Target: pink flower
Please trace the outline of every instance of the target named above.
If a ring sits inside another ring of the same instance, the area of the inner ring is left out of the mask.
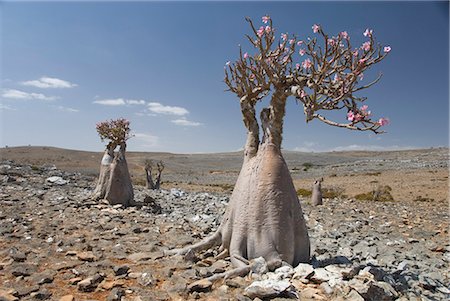
[[[389,53],[391,51],[391,47],[389,46],[385,46],[384,48],[384,52],[387,53]]]
[[[294,39],[290,39],[289,42],[290,45],[294,44],[295,40]]]
[[[300,69],[300,64],[298,63],[297,62],[295,66],[297,70]]]
[[[357,121],[361,121],[364,117],[364,116],[358,113],[354,116],[354,121],[359,122]]]
[[[255,75],[252,73],[251,75],[250,73],[249,79],[253,81],[255,79]]]
[[[287,34],[283,33],[281,34],[281,38],[283,41],[287,40]]]
[[[300,93],[300,97],[303,98],[305,98],[307,95],[307,93],[302,89]]]
[[[266,24],[267,24],[270,19],[270,17],[266,15],[267,16],[263,16],[262,18],[262,22]]]
[[[374,31],[370,29],[369,31],[368,27],[364,32],[363,34],[365,37],[369,36],[367,37],[371,37],[373,32]]]
[[[349,39],[349,35],[348,35],[347,31],[342,31],[340,34],[340,36],[344,39]]]
[[[270,26],[266,26],[265,29],[266,33],[270,33],[271,31],[271,27]]]
[[[327,40],[328,45],[333,46],[335,44],[335,40],[330,38]]]
[[[302,66],[303,68],[308,70],[309,69],[311,68],[312,64],[311,60],[309,59],[307,59],[302,62]]]
[[[316,33],[320,30],[320,26],[316,24],[315,23],[312,27],[314,33]]]
[[[260,38],[264,33],[265,29],[263,26],[262,26],[258,29],[257,34]]]
[[[352,121],[355,119],[355,116],[353,112],[351,111],[350,110],[347,114],[347,120]]]
[[[364,43],[362,43],[364,44],[360,47],[366,51],[369,51],[371,47],[371,45],[370,41],[368,41]]]
[[[377,125],[383,126],[388,125],[390,123],[389,119],[385,118],[380,118],[377,123],[379,124]]]
[[[352,55],[356,57],[356,55],[357,57],[359,53],[358,49],[355,49],[352,53]]]
[[[243,57],[245,58],[243,59],[247,59],[249,56],[247,52],[245,52]]]
[[[366,62],[368,58],[361,58],[359,61],[360,64],[362,64]]]
[[[298,47],[299,46],[304,42],[300,40],[300,41],[297,42]]]
[[[299,55],[302,56],[306,53],[306,50],[304,49],[300,49],[299,51]]]
[[[365,111],[369,108],[368,107],[367,105],[363,105],[360,109],[361,111]]]

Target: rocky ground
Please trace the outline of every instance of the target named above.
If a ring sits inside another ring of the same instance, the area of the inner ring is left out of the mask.
[[[285,300],[298,298],[302,300],[446,300],[450,298],[449,276],[450,244],[448,239],[449,219],[447,200],[437,200],[382,202],[357,201],[350,198],[325,199],[323,206],[311,207],[307,198],[301,200],[311,239],[313,259],[310,264],[302,264],[297,267],[285,266],[269,273],[263,259],[255,259],[251,275],[211,283],[200,279],[232,268],[228,258],[216,260],[217,248],[195,255],[163,257],[164,250],[196,242],[210,234],[217,228],[229,199],[229,194],[188,193],[178,189],[150,191],[141,186],[135,186],[135,198],[140,206],[125,208],[87,200],[95,185],[95,178],[89,175],[58,170],[52,165],[30,165],[4,161],[0,165],[0,300],[265,300]]]

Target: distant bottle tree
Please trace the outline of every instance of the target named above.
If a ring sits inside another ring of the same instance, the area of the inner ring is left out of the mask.
[[[127,206],[132,205],[134,196],[133,189],[125,155],[126,149],[126,141],[133,136],[130,135],[130,122],[123,118],[97,123],[96,128],[99,135],[102,141],[109,141],[107,145],[101,162],[99,179],[92,196],[93,199],[105,199],[111,204],[120,204]],[[118,152],[114,151],[119,146]]]
[[[161,185],[161,176],[165,166],[164,165],[163,161],[159,161],[157,162],[153,160],[148,159],[144,161],[144,167],[146,175],[146,187],[149,189],[155,190],[159,190]],[[153,176],[155,176],[155,179],[153,179]]]
[[[282,261],[293,265],[310,260],[310,243],[300,203],[289,171],[281,152],[283,125],[287,100],[291,97],[302,106],[307,122],[318,120],[332,126],[361,131],[382,132],[381,128],[389,121],[384,118],[374,119],[367,105],[362,105],[367,98],[356,95],[377,82],[381,76],[366,84],[362,81],[367,70],[384,59],[391,49],[377,44],[372,30],[368,29],[363,33],[366,40],[356,48],[352,46],[349,34],[343,31],[333,36],[327,35],[320,25],[312,25],[314,37],[301,40],[297,36],[286,33],[276,34],[270,16],[263,16],[261,27],[255,27],[252,21],[247,17],[252,32],[246,36],[252,47],[251,53],[240,50],[238,59],[234,62],[227,62],[225,68],[225,82],[229,90],[238,97],[245,127],[247,131],[247,139],[244,149],[244,161],[227,209],[220,226],[213,235],[194,245],[167,252],[183,254],[190,250],[197,251],[217,244],[225,252],[229,254],[237,273],[249,271],[249,260],[261,256],[265,258],[271,269],[281,265]],[[256,104],[269,97],[269,103],[257,115]],[[342,110],[341,121],[333,121],[326,116],[326,112],[333,112],[332,116],[337,117]]]

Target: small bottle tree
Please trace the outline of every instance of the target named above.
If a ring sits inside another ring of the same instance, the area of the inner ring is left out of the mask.
[[[190,250],[197,251],[217,244],[221,245],[220,249],[228,252],[237,272],[248,271],[248,260],[261,256],[265,258],[271,268],[277,267],[284,261],[292,265],[310,260],[310,243],[302,211],[290,173],[281,152],[283,122],[287,100],[291,96],[302,106],[307,122],[318,120],[329,125],[360,131],[371,131],[377,134],[382,132],[381,127],[387,124],[385,117],[374,121],[367,105],[361,105],[367,98],[356,95],[361,91],[372,86],[380,79],[381,75],[367,85],[362,83],[364,72],[384,59],[391,48],[376,44],[372,30],[367,29],[364,34],[367,40],[359,48],[353,48],[348,33],[344,31],[334,36],[327,35],[319,25],[312,26],[315,37],[300,41],[296,35],[281,34],[277,39],[270,16],[263,16],[262,25],[257,29],[251,20],[247,18],[252,31],[247,37],[254,51],[254,55],[240,50],[239,57],[234,63],[228,62],[225,67],[225,82],[229,90],[238,97],[245,127],[247,128],[247,139],[244,149],[244,161],[227,209],[219,229],[214,234],[203,241],[168,253],[184,253]],[[342,111],[342,121],[329,120],[324,113],[329,111]],[[269,104],[261,110],[258,121],[255,106],[265,98],[270,98]]]
[[[105,199],[111,204],[121,204],[124,206],[128,206],[132,204],[134,195],[130,176],[125,156],[126,148],[126,141],[133,136],[130,135],[130,122],[122,117],[118,119],[97,123],[96,128],[102,142],[106,140],[109,141],[107,145],[101,162],[99,179],[92,196],[93,199]],[[115,152],[116,147],[119,147],[119,151]]]
[[[165,166],[164,165],[163,161],[159,161],[155,163],[155,161],[148,159],[144,162],[145,166],[144,167],[146,175],[146,187],[153,190],[158,190],[160,189],[161,181],[161,176]],[[156,168],[156,177],[154,182],[153,180],[153,173],[155,166]]]

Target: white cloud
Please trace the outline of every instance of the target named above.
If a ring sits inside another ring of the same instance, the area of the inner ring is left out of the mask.
[[[12,108],[12,107],[1,104],[0,105],[0,110],[11,110],[15,111],[17,109]]]
[[[144,105],[147,103],[143,100],[126,100],[126,103],[130,105]]]
[[[101,105],[114,106],[118,106],[125,105],[125,101],[121,98],[117,98],[119,99],[112,99],[96,100],[92,103],[100,104]]]
[[[189,114],[188,110],[182,107],[172,106],[165,106],[160,103],[156,102],[150,102],[149,104],[148,102],[148,107],[149,111],[154,112],[152,113],[163,114],[172,115],[183,116]]]
[[[2,97],[5,98],[13,99],[28,100],[53,100],[57,99],[57,97],[51,96],[47,96],[43,94],[39,93],[30,93],[18,90],[12,89],[4,89],[2,92]]]
[[[159,146],[159,137],[154,135],[142,133],[134,133],[134,138],[129,140],[129,144],[133,145],[134,143],[134,148],[139,148],[137,149],[144,150],[150,148],[154,148]]]
[[[23,85],[27,86],[31,86],[39,88],[72,88],[77,86],[77,85],[61,79],[56,78],[46,77],[44,76],[37,80],[33,80],[22,82]]]
[[[417,149],[421,147],[413,146],[406,146],[392,145],[388,146],[372,145],[361,145],[353,144],[351,145],[334,147],[328,151],[389,151],[402,150]]]
[[[191,121],[190,121],[186,119],[182,118],[182,119],[171,120],[171,122],[177,125],[184,126],[198,126],[202,125],[202,123]]]
[[[68,107],[61,106],[57,106],[56,109],[63,112],[67,112],[76,113],[80,111],[77,109],[72,108]]]
[[[132,100],[120,98],[115,98],[117,99],[108,99],[96,100],[92,102],[94,103],[104,105],[114,106],[129,105],[144,105],[147,103],[143,100]]]

